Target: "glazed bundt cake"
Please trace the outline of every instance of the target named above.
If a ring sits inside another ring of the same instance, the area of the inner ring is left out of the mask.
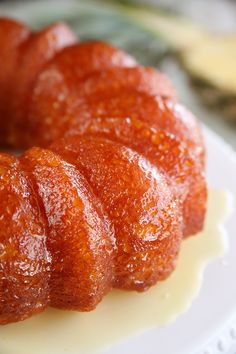
[[[176,93],[170,81],[162,74],[153,69],[139,66],[131,56],[108,44],[100,42],[76,43],[74,34],[64,24],[55,24],[37,33],[33,32],[25,25],[9,19],[0,19],[0,107],[1,129],[0,137],[2,146],[17,149],[28,149],[19,157],[4,153],[0,155],[0,325],[25,319],[44,310],[47,306],[83,311],[91,311],[112,288],[143,291],[169,275],[175,267],[182,238],[201,231],[204,222],[207,193],[204,171],[204,146],[201,130],[197,121],[178,101]]]

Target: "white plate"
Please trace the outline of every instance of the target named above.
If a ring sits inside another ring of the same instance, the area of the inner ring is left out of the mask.
[[[231,239],[229,252],[225,258],[211,264],[204,273],[203,285],[198,298],[193,303],[189,311],[177,318],[175,324],[160,328],[156,328],[139,337],[134,337],[122,344],[114,346],[107,354],[121,353],[190,354],[196,353],[201,354],[207,354],[228,353],[228,348],[234,341],[236,345],[236,330],[232,331],[230,318],[236,311],[235,299],[236,287],[234,280],[234,272],[236,260],[234,256],[235,249],[233,233],[236,223],[232,217],[227,226],[229,235]],[[30,353],[58,352],[67,354],[88,353],[82,346],[93,342],[93,347],[99,344],[101,338],[103,344],[109,344],[110,340],[115,339],[116,335],[120,338],[130,330],[124,321],[128,323],[136,318],[138,323],[150,326],[145,314],[137,316],[140,306],[142,310],[147,307],[147,316],[151,315],[156,298],[154,297],[143,303],[134,296],[130,301],[122,303],[122,297],[117,299],[118,309],[115,302],[108,302],[101,312],[98,308],[98,316],[83,314],[70,313],[71,320],[68,313],[53,312],[53,316],[42,315],[25,322],[25,326],[21,323],[8,327],[4,327],[0,339],[0,354],[10,353],[15,354],[17,350],[21,353],[25,352]],[[216,135],[205,128],[205,135],[208,152],[207,171],[210,188],[227,189],[236,197],[235,181],[236,173],[236,157]],[[184,277],[184,270],[191,261],[190,269],[194,269],[194,260],[187,255],[183,263],[182,274],[184,278],[177,278],[169,289],[171,293],[171,299],[193,298],[192,291],[188,292],[188,278]],[[172,300],[164,303],[159,296],[158,304],[161,312],[160,306],[173,306]],[[189,306],[181,304],[178,313],[182,313]],[[214,348],[210,352],[205,350],[207,341],[209,341],[208,347]],[[131,310],[133,302],[137,304],[134,311]],[[195,244],[196,248],[191,247],[199,254],[199,249]],[[222,328],[225,338],[221,338]],[[214,232],[209,234],[217,237]],[[126,316],[131,316],[127,322]],[[215,198],[215,202],[222,200]],[[113,331],[109,332],[110,325]],[[178,290],[182,291],[181,296]],[[206,238],[206,248],[208,243]],[[195,275],[193,271],[193,280]]]
[[[230,248],[224,259],[214,262],[208,266],[205,272],[203,284],[199,295],[188,312],[178,318],[174,324],[167,327],[154,329],[141,336],[136,337],[114,347],[105,354],[133,353],[138,354],[191,354],[195,353],[202,354],[207,354],[228,353],[228,350],[234,340],[236,345],[236,331],[232,328],[231,324],[236,316],[236,283],[235,279],[236,259],[236,218],[235,212],[226,225],[227,230],[230,237]],[[207,175],[209,186],[212,188],[228,189],[236,199],[236,156],[229,146],[224,143],[218,136],[206,128],[205,131],[205,136],[207,148]],[[229,329],[230,341],[227,332]]]
[[[236,240],[235,236],[236,224],[236,218],[232,217],[227,224],[227,229],[230,236],[230,249],[224,259],[224,263],[220,260],[212,263],[208,266],[204,274],[204,281],[199,295],[192,305],[188,312],[179,317],[175,323],[167,327],[154,329],[138,337],[133,338],[106,351],[106,354],[145,354],[219,354],[228,353],[228,347],[234,340],[236,345],[236,331],[233,331],[231,325],[236,317],[236,283],[235,279],[236,259]],[[236,157],[234,154],[223,141],[210,131],[206,129],[205,133],[208,151],[207,174],[210,187],[230,190],[236,199]],[[207,111],[198,105],[197,100],[183,78],[180,74],[179,70],[175,70],[172,66],[167,71],[175,83],[182,100],[200,117],[209,124],[221,134],[225,134],[232,144],[236,141],[235,132],[225,125],[224,121],[215,119],[215,114]],[[29,2],[5,9],[7,13],[32,22],[38,17],[37,11],[34,11],[34,17]],[[44,5],[38,1],[41,9],[45,6],[49,6],[49,2],[44,1]],[[68,0],[64,4],[74,3],[74,1]],[[0,354],[6,354],[2,352],[0,347]],[[1,13],[3,14],[1,6]]]

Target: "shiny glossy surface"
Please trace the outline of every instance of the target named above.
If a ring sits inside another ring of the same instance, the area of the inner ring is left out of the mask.
[[[96,98],[96,95],[106,95],[107,92],[113,92],[114,95],[118,90],[118,94],[122,89],[135,88],[137,91],[146,93],[150,95],[160,95],[171,98],[175,100],[177,95],[173,86],[170,80],[163,74],[152,68],[148,67],[135,66],[130,68],[122,67],[117,67],[110,69],[97,71],[90,75],[82,81],[80,90],[85,96],[94,95]]]
[[[74,68],[79,66],[79,70],[74,69],[73,74],[66,71],[63,67],[56,65],[57,57],[42,73],[36,82],[29,110],[29,127],[31,127],[31,138],[35,137],[37,142],[44,145],[62,136],[65,131],[71,123],[72,118],[76,120],[78,113],[78,109],[83,103],[92,98],[105,97],[109,94],[118,97],[123,90],[131,88],[141,92],[145,92],[149,95],[162,95],[176,100],[176,93],[169,79],[164,75],[151,68],[147,68],[136,66],[131,68],[126,66],[130,65],[130,61],[124,56],[123,62],[115,60],[118,53],[113,53],[114,58],[94,62],[93,57],[88,51],[87,62],[80,65],[81,57],[78,59],[71,53],[70,68]],[[61,118],[61,123],[58,125],[58,114]],[[98,42],[92,51],[97,51]],[[72,49],[67,49],[68,53],[72,52]],[[41,132],[40,138],[38,132]],[[112,65],[112,69],[108,68]],[[109,46],[106,50],[110,49]]]
[[[0,73],[0,118],[4,122],[7,116],[7,130],[3,122],[5,135],[1,143],[10,143],[16,148],[37,144],[48,149],[32,148],[18,158],[0,154],[0,190],[2,203],[0,217],[1,234],[0,257],[0,324],[22,320],[50,305],[57,308],[87,311],[93,309],[112,287],[130,290],[143,291],[169,275],[175,267],[182,238],[202,230],[206,206],[206,187],[204,173],[204,147],[201,130],[195,118],[177,102],[174,88],[166,77],[150,68],[142,68],[126,53],[105,43],[93,42],[70,45],[74,42],[74,36],[66,26],[59,24],[53,25],[40,32],[32,34],[25,26],[4,19],[0,24],[0,55],[3,47],[3,57],[9,60],[9,65],[5,63],[5,74]],[[9,44],[1,34],[6,27],[9,39]]]
[[[34,83],[43,66],[60,51],[65,47],[73,44],[76,40],[75,36],[65,24],[54,24],[37,33],[31,33],[30,37],[19,47],[17,60],[17,64],[14,71],[14,87],[12,87],[12,97],[10,107],[10,116],[14,124],[10,132],[9,140],[9,144],[14,146],[21,143],[21,138],[19,141],[19,131],[21,134],[26,134],[27,130],[27,120],[26,120],[29,102]]]
[[[74,117],[76,107],[80,104],[79,90],[84,79],[95,71],[118,67],[132,67],[136,65],[135,60],[122,51],[106,43],[100,42],[83,43],[67,48],[57,55],[45,68],[41,73],[38,78],[33,91],[29,107],[28,126],[30,130],[30,140],[25,144],[32,145],[32,139],[36,139],[36,142],[42,146],[47,145],[57,138],[61,137],[71,124],[71,118]],[[58,116],[61,117],[59,122]],[[53,127],[57,121],[55,128]]]
[[[51,151],[34,148],[25,153],[21,159],[31,172],[31,179],[34,184],[38,194],[38,199],[42,202],[48,225],[48,232],[46,246],[51,256],[50,277],[49,281],[50,293],[50,305],[59,308],[81,310],[91,310],[111,288],[113,263],[114,238],[110,229],[109,221],[105,217],[99,202],[92,192],[90,187],[77,169],[64,161]]]
[[[48,309],[40,315],[23,322],[0,328],[0,346],[3,352],[9,354],[66,354],[83,354],[87,353],[94,354],[100,352],[105,354],[136,353],[142,354],[147,352],[165,354],[181,353],[188,354],[192,352],[191,348],[196,349],[196,345],[189,344],[187,348],[184,334],[187,328],[194,336],[194,330],[190,325],[192,311],[198,312],[198,319],[197,323],[199,327],[203,326],[203,312],[198,300],[202,298],[202,292],[207,284],[210,290],[206,294],[207,301],[211,305],[212,299],[209,295],[211,291],[211,276],[213,275],[216,284],[219,270],[227,272],[227,267],[221,265],[222,260],[217,259],[226,253],[227,236],[231,236],[225,229],[225,220],[231,210],[227,192],[216,190],[209,191],[208,209],[205,228],[198,236],[186,239],[182,244],[177,267],[171,276],[163,282],[157,284],[145,293],[141,293],[113,290],[94,311],[87,313],[82,313],[52,309]],[[209,340],[208,332],[203,331],[205,338]],[[203,349],[198,354],[203,354]],[[205,269],[210,262],[210,266]],[[202,276],[204,272],[204,282]]]
[[[154,123],[153,124],[147,123],[138,119],[123,115],[122,117],[108,117],[100,115],[101,110],[97,110],[92,112],[92,119],[86,118],[80,121],[80,124],[73,127],[68,131],[67,135],[72,136],[75,134],[82,135],[87,134],[109,138],[110,140],[119,142],[130,147],[143,155],[155,166],[167,176],[170,185],[183,209],[184,223],[184,236],[192,235],[203,227],[205,212],[205,208],[207,194],[205,177],[202,171],[202,166],[199,161],[185,144],[177,139],[175,135],[165,132]]]
[[[18,158],[4,154],[0,154],[0,247],[0,324],[4,324],[10,322],[24,319],[36,313],[43,311],[48,304],[49,300],[48,296],[49,294],[48,281],[50,275],[49,270],[51,259],[46,247],[47,229],[44,216],[38,202],[38,196],[31,183],[30,176],[26,173]]]
[[[2,143],[5,144],[7,143],[11,121],[9,118],[9,113],[8,113],[10,104],[11,92],[12,87],[14,78],[14,74],[16,69],[17,63],[17,58],[20,44],[27,40],[31,33],[29,28],[25,25],[16,21],[4,18],[0,18],[0,45],[1,57],[0,80],[0,117],[5,117],[1,121],[0,138]]]
[[[71,137],[54,143],[51,148],[79,169],[90,183],[96,195],[98,195],[114,227],[118,251],[116,257],[114,287],[138,290],[144,290],[157,281],[166,277],[173,269],[182,236],[182,217],[175,198],[168,186],[165,176],[154,167],[141,155],[123,145],[93,136],[94,137]]]

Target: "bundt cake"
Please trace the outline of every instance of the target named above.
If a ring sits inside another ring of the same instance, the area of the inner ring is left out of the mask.
[[[33,32],[25,25],[3,17],[0,21],[0,111],[1,127],[0,138],[2,146],[26,151],[17,157],[3,152],[0,156],[0,325],[25,319],[49,306],[63,309],[91,311],[112,288],[143,291],[169,275],[175,267],[182,239],[201,230],[204,222],[207,193],[204,171],[204,145],[201,130],[197,121],[178,101],[175,89],[166,77],[153,69],[139,66],[131,56],[108,44],[100,42],[77,43],[74,35],[65,24],[55,24],[37,33]]]

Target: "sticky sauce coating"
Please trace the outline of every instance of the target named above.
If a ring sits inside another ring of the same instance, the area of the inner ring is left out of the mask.
[[[202,172],[202,161],[198,158],[186,146],[183,142],[176,138],[174,134],[168,133],[159,128],[155,121],[151,124],[141,120],[135,115],[131,116],[123,114],[117,117],[115,113],[112,117],[101,114],[100,103],[95,107],[90,116],[81,114],[80,125],[74,124],[68,131],[66,135],[70,136],[87,134],[109,138],[110,140],[119,142],[131,148],[145,156],[153,165],[164,171],[168,178],[173,191],[178,197],[179,201],[182,205],[184,217],[184,235],[188,236],[193,234],[203,227],[207,192],[204,174]]]
[[[128,289],[143,290],[169,274],[177,255],[182,234],[181,214],[174,196],[168,186],[165,176],[154,167],[142,156],[130,149],[113,141],[98,138],[94,137],[70,138],[56,142],[51,148],[77,167],[87,179],[95,192],[100,198],[110,219],[114,226],[118,251],[115,264],[116,272],[114,284],[119,287]]]
[[[92,192],[84,178],[75,167],[68,164],[51,151],[35,148],[26,152],[22,158],[25,164],[31,172],[39,198],[44,208],[48,225],[48,232],[46,246],[51,256],[50,278],[49,282],[50,290],[50,305],[59,308],[79,310],[91,310],[111,288],[113,262],[112,251],[114,247],[114,237],[111,233],[108,220],[106,220],[99,202]]]
[[[49,300],[48,296],[49,292],[48,286],[50,258],[45,246],[46,243],[47,231],[44,217],[38,204],[38,197],[35,191],[32,187],[29,176],[23,170],[18,159],[12,156],[4,154],[0,154],[0,221],[0,324],[3,324],[14,321],[22,320],[34,314],[42,311],[48,306]]]
[[[166,279],[175,268],[183,237],[189,236],[202,230],[205,217],[207,193],[204,170],[205,150],[200,126],[194,116],[178,102],[175,90],[167,77],[151,68],[143,68],[128,54],[109,44],[97,41],[76,43],[74,34],[65,24],[54,24],[38,32],[33,32],[25,25],[9,19],[0,19],[0,56],[4,59],[0,77],[0,117],[3,129],[0,135],[0,144],[10,145],[16,149],[30,148],[18,157],[0,153],[0,289],[0,325],[23,320],[50,307],[68,310],[90,311],[94,309],[109,291],[113,288],[142,292],[159,281]]]
[[[18,51],[17,62],[17,67],[14,71],[14,87],[12,87],[12,92],[10,113],[14,123],[11,130],[9,140],[9,144],[13,145],[18,144],[19,132],[23,134],[27,129],[27,125],[26,118],[31,94],[35,79],[46,63],[66,46],[73,44],[76,40],[75,36],[66,25],[58,23],[50,26],[37,33],[32,32],[28,39],[21,44]]]
[[[9,116],[9,108],[12,96],[11,93],[14,78],[14,74],[16,70],[17,66],[17,60],[19,49],[20,44],[27,40],[30,35],[30,29],[26,25],[10,20],[11,19],[0,18],[0,34],[1,56],[0,84],[1,89],[0,90],[0,117],[4,117],[4,119],[1,119],[0,140],[2,144],[7,144],[9,135],[9,132],[11,124],[11,120]]]
[[[197,304],[195,300],[199,293],[204,278],[204,284],[210,278],[209,273],[204,275],[207,263],[224,256],[227,249],[228,237],[224,225],[226,220],[233,212],[228,193],[218,190],[210,190],[209,194],[206,223],[204,230],[196,237],[191,237],[185,240],[182,244],[177,267],[171,276],[163,282],[159,283],[148,291],[144,293],[140,293],[116,290],[109,293],[95,311],[88,313],[82,313],[49,309],[40,315],[23,322],[0,327],[0,347],[4,353],[13,354],[39,354],[43,353],[52,354],[70,354],[79,353],[77,354],[104,352],[124,341],[130,340],[129,348],[135,348],[136,336],[141,335],[152,328],[155,342],[160,349],[160,343],[158,339],[162,340],[162,327],[172,323],[192,306],[192,312]],[[172,329],[168,326],[164,329],[165,333]],[[221,260],[215,267],[222,267]],[[121,352],[116,346],[113,351]],[[169,336],[165,334],[165,339]]]

